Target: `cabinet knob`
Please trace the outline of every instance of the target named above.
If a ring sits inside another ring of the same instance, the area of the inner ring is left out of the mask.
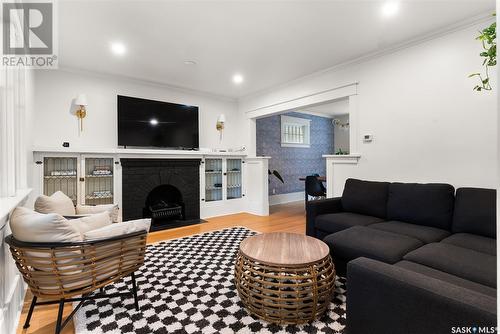
[[[80,182],[84,182],[85,180],[85,178],[81,177],[79,179]]]
[[[43,164],[43,162],[39,160],[35,162],[38,166],[39,165]]]

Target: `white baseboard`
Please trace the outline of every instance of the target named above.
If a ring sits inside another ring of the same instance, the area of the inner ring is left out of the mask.
[[[305,198],[305,194],[302,190],[301,192],[288,193],[284,194],[273,195],[269,196],[269,204],[270,206],[275,205],[282,204],[304,200]]]

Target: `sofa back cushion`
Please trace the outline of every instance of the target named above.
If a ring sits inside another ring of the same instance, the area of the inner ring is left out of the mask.
[[[382,218],[386,218],[386,211],[389,182],[384,182],[366,181],[355,179],[347,179],[345,185],[341,201],[343,210],[349,212],[367,215]]]
[[[458,188],[456,194],[455,207],[454,212],[452,230],[455,233],[471,233],[492,238],[496,238],[496,190],[492,189],[470,188]]]
[[[454,202],[454,187],[448,184],[427,184],[405,183],[390,183],[389,190],[387,210],[387,218],[390,220],[395,220],[404,222],[450,230],[452,221]]]

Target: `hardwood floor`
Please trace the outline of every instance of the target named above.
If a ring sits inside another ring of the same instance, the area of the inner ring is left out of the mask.
[[[270,215],[263,217],[244,213],[211,218],[206,223],[150,233],[148,237],[148,243],[177,238],[235,226],[243,226],[259,232],[267,232],[282,231],[305,234],[305,211],[303,202],[296,202],[288,204],[272,206],[270,209]],[[57,305],[37,306],[32,317],[30,326],[26,331],[22,327],[25,321],[32,297],[29,291],[26,296],[17,332],[17,334],[25,333],[28,334],[53,334],[57,315]],[[63,330],[61,334],[74,334],[74,326],[71,320]],[[68,316],[71,311],[71,307],[68,303],[65,308],[64,317]]]

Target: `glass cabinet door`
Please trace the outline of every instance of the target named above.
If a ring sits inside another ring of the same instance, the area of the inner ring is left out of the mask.
[[[207,202],[218,201],[223,199],[223,168],[222,159],[205,159],[205,201]]]
[[[43,193],[49,196],[58,191],[61,191],[71,198],[74,204],[76,205],[78,196],[78,185],[77,181],[78,167],[78,161],[76,157],[45,157],[43,163],[44,166]]]
[[[89,205],[112,204],[113,202],[113,165],[114,163],[113,158],[85,158],[85,204]]]
[[[227,200],[241,198],[242,196],[242,159],[227,159]]]

